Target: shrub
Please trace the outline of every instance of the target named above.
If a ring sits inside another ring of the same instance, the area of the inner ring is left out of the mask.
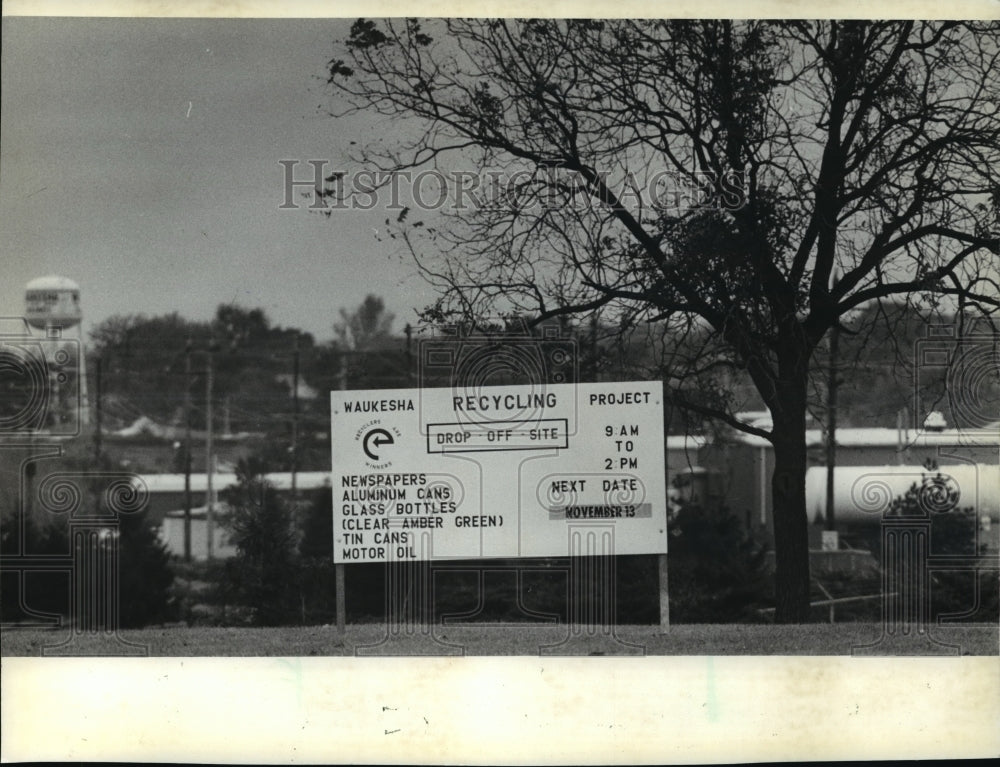
[[[335,620],[336,614],[335,596],[336,592],[335,567],[333,561],[332,493],[330,487],[322,487],[314,491],[303,516],[298,551],[300,555],[300,597],[303,621],[307,623],[327,623]]]
[[[68,573],[51,571],[20,573],[5,570],[0,578],[0,617],[5,623],[34,618],[39,614],[69,615],[70,582]],[[0,521],[0,556],[7,557],[21,553],[33,556],[46,556],[67,557],[70,550],[66,524],[40,525],[30,518],[24,519],[20,514],[8,513]]]
[[[142,513],[138,516],[122,515],[119,527],[119,617],[121,628],[135,628],[176,618],[175,606],[171,594],[171,587],[174,579],[168,551]]]
[[[136,628],[173,619],[175,614],[171,591],[173,576],[167,551],[147,522],[145,513],[120,515],[118,526],[118,624],[120,628]],[[67,572],[60,572],[53,568],[51,572],[5,573],[2,582],[2,617],[5,622],[25,619],[33,612],[70,616],[71,575]],[[69,527],[66,519],[57,519],[44,526],[29,519],[23,522],[23,552],[32,556],[45,555],[68,559],[70,555]],[[17,539],[22,522],[13,514],[3,521],[3,540],[1,554],[11,555],[17,552]]]
[[[926,519],[929,523],[929,554],[957,557],[964,561],[965,567],[948,570],[932,568],[928,574],[930,587],[929,602],[931,619],[946,618],[983,622],[997,622],[1000,617],[1000,603],[996,570],[977,569],[978,558],[985,552],[985,545],[977,545],[977,520],[975,510],[970,507],[958,508],[959,492],[933,465],[928,464],[928,472],[919,484],[915,482],[906,493],[893,501],[886,516],[895,518],[910,517],[917,521]],[[908,573],[909,569],[926,565],[901,556],[892,566],[899,568],[898,582],[920,582],[916,577],[920,573]]]
[[[705,623],[761,620],[759,608],[769,604],[773,590],[765,564],[765,550],[746,535],[737,516],[726,508],[713,508],[687,503],[668,525],[669,539],[668,569],[671,621],[682,623]]]
[[[226,490],[224,496],[232,511],[227,521],[237,552],[228,569],[239,598],[253,610],[253,622],[259,625],[279,625],[295,621],[299,605],[299,564],[296,554],[296,540],[291,511],[279,496],[274,486],[263,478],[263,466],[254,460],[241,460],[237,468],[237,484]]]

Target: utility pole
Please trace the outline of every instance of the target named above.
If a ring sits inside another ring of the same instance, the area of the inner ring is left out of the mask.
[[[349,351],[345,350],[340,353],[340,362],[338,374],[338,388],[343,391],[347,389],[348,369],[347,371]]]
[[[186,562],[190,562],[192,557],[191,546],[191,470],[192,463],[191,446],[191,365],[192,342],[189,335],[185,345],[184,404],[185,435],[183,460],[184,464],[184,558]]]
[[[826,508],[825,531],[835,531],[834,486],[834,475],[836,463],[836,428],[837,406],[837,359],[839,351],[839,319],[835,318],[831,331],[829,347],[829,361],[827,395],[827,424],[826,457],[827,472],[826,477]],[[831,275],[831,290],[835,288],[840,279],[839,270],[835,265]]]
[[[591,381],[598,382],[598,316],[596,312],[590,317],[590,355],[589,364]]]
[[[214,334],[209,344],[207,359],[206,398],[206,478],[207,482],[206,491],[206,528],[207,560],[211,561],[213,557],[214,518],[213,499],[213,483],[214,465],[213,442],[213,422],[212,402],[213,392],[215,339]]]
[[[102,450],[102,359],[98,356],[95,360],[95,431],[94,435],[95,443],[95,460],[99,469],[100,465]]]
[[[837,405],[837,370],[836,359],[839,349],[839,326],[835,324],[831,330],[830,343],[830,356],[828,376],[827,399],[827,433],[826,456],[827,471],[826,480],[826,509],[825,530],[830,531],[835,530],[834,491],[834,471],[836,463],[836,427]]]
[[[406,357],[407,379],[407,385],[411,387],[413,383],[412,344],[412,327],[408,322],[404,329],[406,340]]]
[[[346,636],[346,598],[345,565],[341,563],[335,565],[335,605],[337,632],[340,643],[344,643]],[[347,389],[347,356],[348,352],[344,350],[340,354],[339,387],[342,391]],[[335,437],[331,432],[331,441]]]
[[[292,508],[297,509],[297,472],[298,466],[297,455],[298,449],[299,403],[300,354],[299,345],[299,337],[296,332],[293,351],[293,380],[292,387],[293,409],[291,444],[291,490]]]

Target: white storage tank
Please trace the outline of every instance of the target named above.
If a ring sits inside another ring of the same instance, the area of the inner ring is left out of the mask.
[[[834,512],[837,523],[879,522],[895,498],[903,496],[914,484],[921,485],[926,478],[932,478],[940,474],[943,487],[958,493],[956,508],[973,508],[979,518],[987,517],[993,522],[1000,521],[1000,466],[986,464],[960,464],[943,466],[933,471],[921,466],[839,466],[834,468]],[[810,522],[822,521],[826,515],[826,467],[813,467],[806,471],[806,503]],[[947,494],[930,492],[925,495],[927,508],[931,511],[945,511]]]

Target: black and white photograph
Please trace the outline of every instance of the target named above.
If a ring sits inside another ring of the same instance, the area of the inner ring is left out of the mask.
[[[164,12],[4,9],[0,79],[0,648],[4,760],[365,763],[726,763],[815,759],[985,757],[1000,755],[1000,167],[1000,8],[975,2],[909,19],[890,4],[825,18],[841,6],[750,13],[725,4],[680,9],[494,9],[419,18],[402,6]]]

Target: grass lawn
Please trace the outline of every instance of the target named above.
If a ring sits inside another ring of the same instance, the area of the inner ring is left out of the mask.
[[[473,626],[437,625],[430,631],[418,626],[389,638],[385,625],[348,625],[345,641],[340,642],[334,626],[258,628],[171,627],[121,631],[120,638],[144,648],[149,656],[300,656],[415,655],[526,656],[543,654],[566,655],[838,655],[864,654],[921,656],[938,654],[997,655],[1000,639],[997,625],[934,626],[925,636],[913,632],[907,637],[883,637],[879,624],[843,623],[791,625],[727,624],[677,625],[664,634],[652,626],[619,626],[612,637],[602,633],[571,632],[568,626],[543,626],[491,624]],[[64,642],[70,637],[68,630],[12,629],[0,633],[0,653],[4,656],[41,656],[44,648]],[[112,637],[80,636],[61,652],[48,650],[43,654],[94,655],[131,655]],[[942,645],[955,645],[951,651]]]

